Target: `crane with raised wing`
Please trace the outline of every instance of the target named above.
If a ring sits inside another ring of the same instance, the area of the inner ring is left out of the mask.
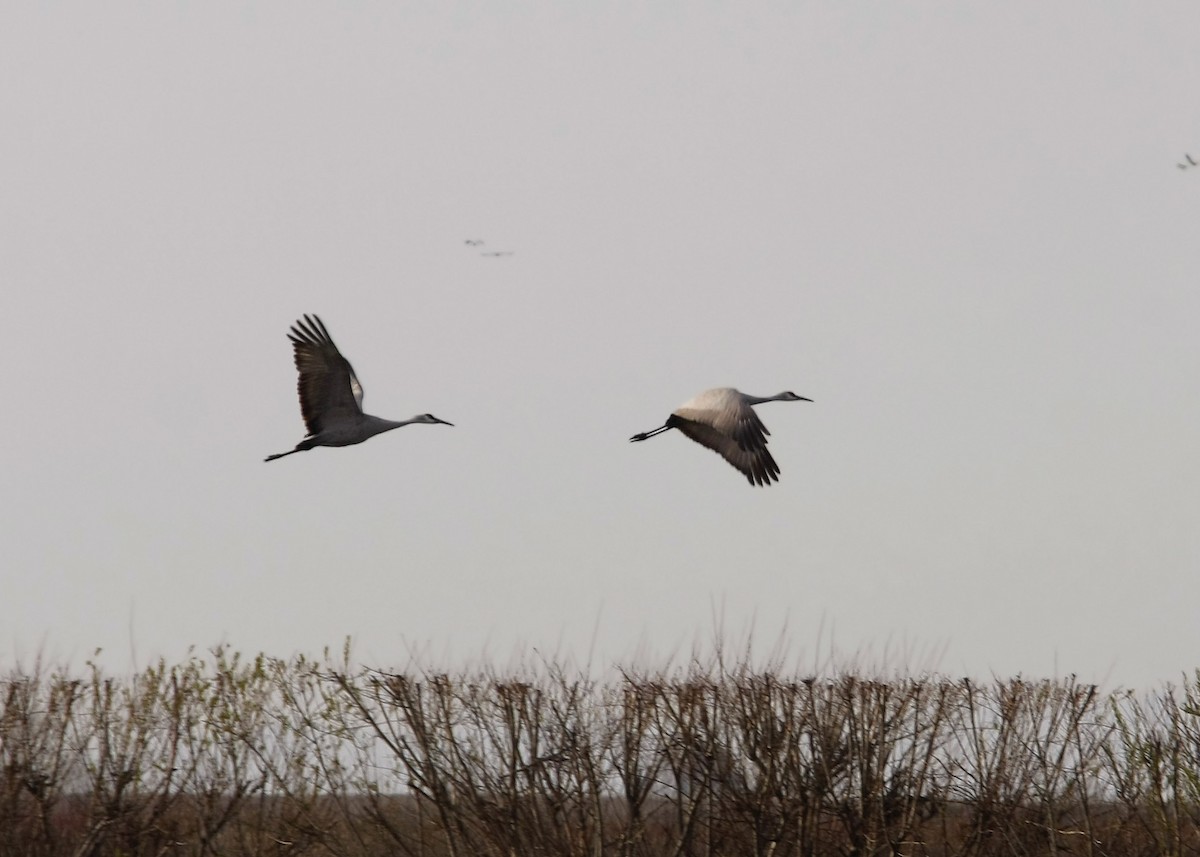
[[[293,344],[295,364],[299,374],[298,390],[302,415],[309,434],[290,451],[268,456],[265,462],[320,446],[345,446],[357,444],[385,431],[416,423],[454,425],[427,413],[402,421],[392,421],[364,413],[362,409],[363,389],[350,363],[339,351],[319,317],[306,315],[291,327],[289,338]]]

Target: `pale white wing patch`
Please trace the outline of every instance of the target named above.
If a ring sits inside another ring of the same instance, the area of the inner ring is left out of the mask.
[[[364,393],[362,386],[352,368],[350,371],[350,385],[355,400],[360,410],[362,409]]]

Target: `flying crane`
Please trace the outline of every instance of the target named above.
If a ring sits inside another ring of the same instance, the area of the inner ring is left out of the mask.
[[[362,409],[363,389],[350,363],[342,356],[319,317],[306,315],[290,328],[289,338],[293,344],[295,365],[300,375],[297,384],[302,415],[309,434],[291,451],[267,456],[266,462],[319,446],[346,446],[360,443],[380,433],[414,423],[454,425],[429,414],[421,414],[405,421],[392,421],[364,413]]]
[[[772,401],[813,401],[789,391],[767,397],[752,396],[731,388],[714,388],[701,393],[675,410],[662,427],[630,437],[631,442],[643,441],[675,427],[694,441],[718,453],[743,474],[752,485],[766,486],[778,479],[780,470],[767,448],[767,437],[770,433],[751,406]]]

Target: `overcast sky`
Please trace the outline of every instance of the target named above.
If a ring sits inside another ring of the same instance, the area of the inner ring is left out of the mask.
[[[98,647],[118,667],[226,642],[245,652],[314,653],[351,635],[359,658],[379,666],[403,661],[414,648],[437,660],[504,659],[523,648],[608,662],[660,662],[712,636],[717,613],[731,639],[754,628],[765,649],[782,633],[802,660],[823,648],[959,675],[1067,675],[1145,687],[1200,667],[1200,169],[1177,169],[1189,149],[1200,159],[1200,5],[1180,3],[294,3],[8,4],[0,15],[0,289],[4,310],[0,664],[42,651],[78,663]],[[263,464],[303,438],[287,329],[303,313],[319,313],[364,383],[366,411],[395,420],[430,411],[456,427],[414,425],[347,449],[321,449]],[[791,390],[815,401],[760,405],[782,481],[756,489],[718,457],[673,431],[641,445],[627,442],[704,388],[729,385],[760,396]]]

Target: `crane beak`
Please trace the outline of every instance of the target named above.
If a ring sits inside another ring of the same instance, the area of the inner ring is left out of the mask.
[[[444,420],[435,417],[436,422],[442,424],[454,427],[454,424]]]

